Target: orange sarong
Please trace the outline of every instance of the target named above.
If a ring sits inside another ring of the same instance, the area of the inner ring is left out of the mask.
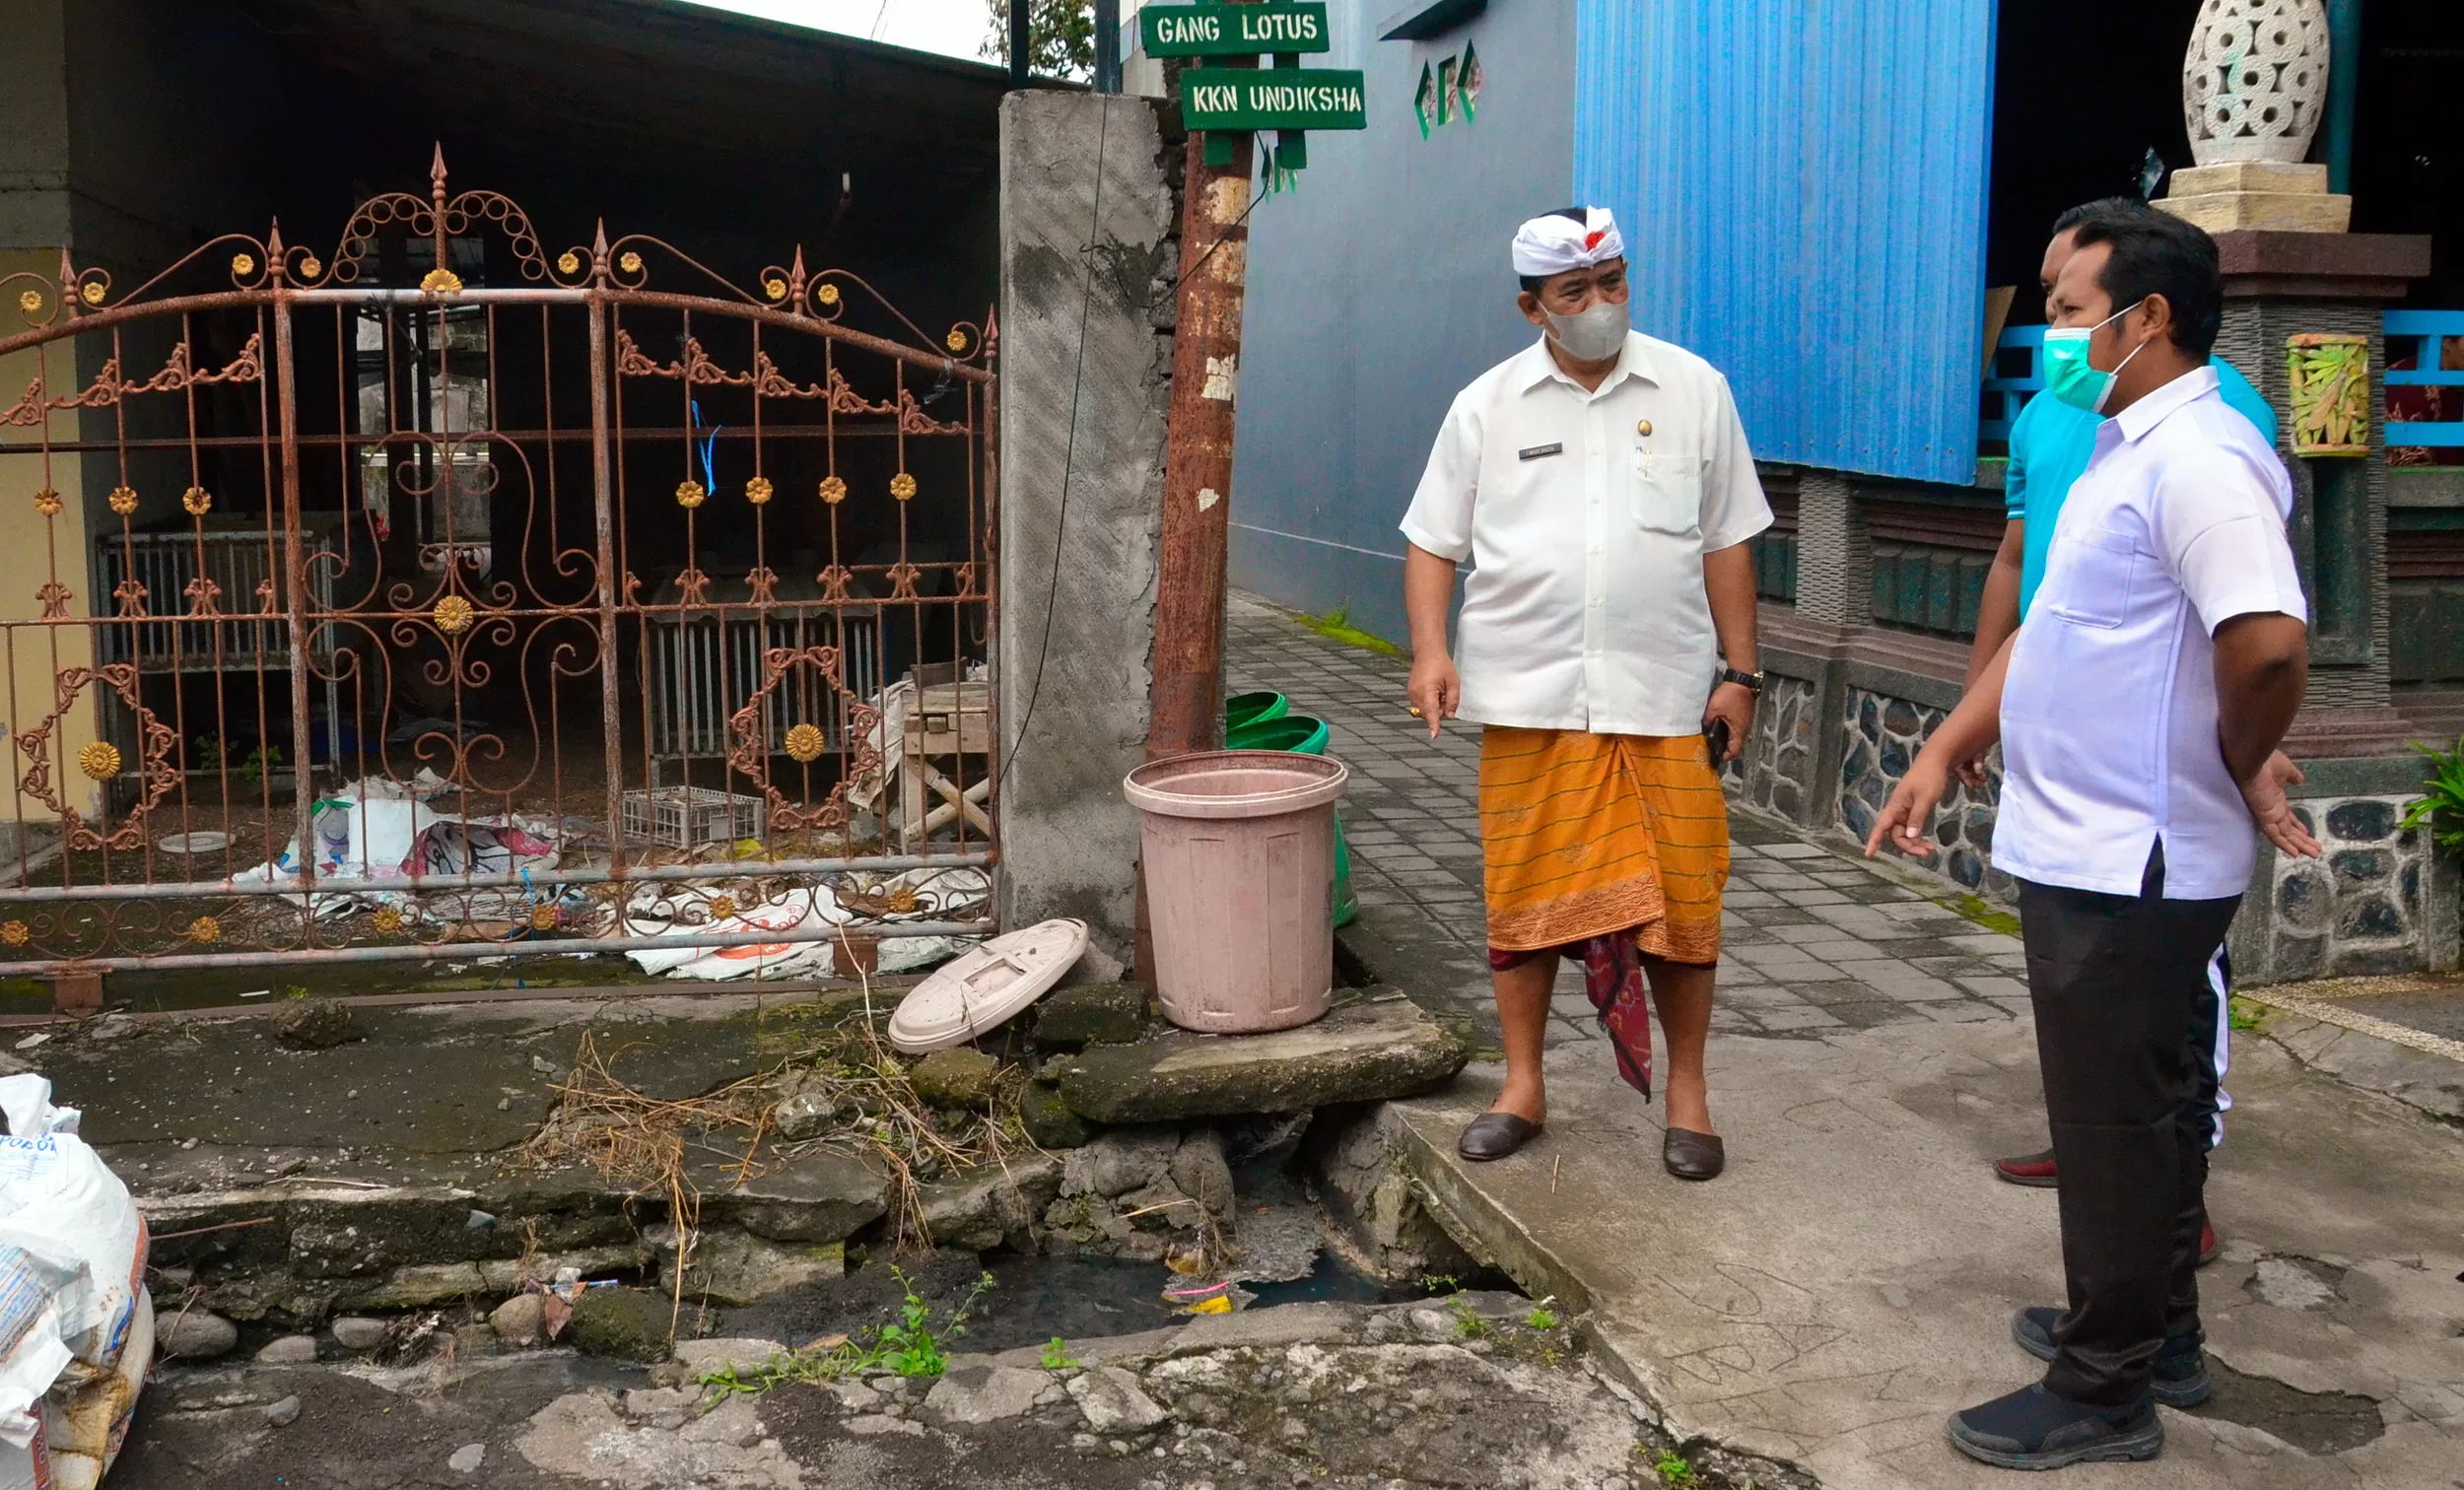
[[[1650,737],[1491,726],[1482,733],[1479,797],[1489,947],[1502,951],[1536,951],[1580,944],[1589,938],[1632,931],[1642,955],[1699,965],[1718,961],[1722,897],[1730,860],[1725,798],[1702,736]]]

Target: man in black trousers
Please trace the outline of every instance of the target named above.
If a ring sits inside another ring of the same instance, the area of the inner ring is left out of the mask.
[[[2161,214],[2113,212],[2083,221],[2048,301],[2044,394],[2103,417],[2089,461],[2063,508],[2036,606],[1926,746],[1881,813],[1867,849],[1932,850],[1932,816],[1952,769],[2001,739],[2007,775],[1994,838],[1994,862],[2017,879],[2040,1059],[2057,1160],[2068,1309],[2022,1309],[2012,1324],[2015,1341],[2050,1364],[2041,1382],[1953,1415],[1949,1431],[1959,1452],[1992,1464],[2032,1469],[2156,1456],[2164,1438],[2156,1403],[2192,1404],[2209,1393],[2195,1280],[2212,1116],[2203,1096],[2206,973],[2251,876],[2256,828],[2294,852],[2304,838],[2284,795],[2291,768],[2274,754],[2301,700],[2306,674],[2306,607],[2285,531],[2293,495],[2283,463],[2246,418],[2224,405],[2209,358],[2222,316],[2217,245],[2202,230]]]

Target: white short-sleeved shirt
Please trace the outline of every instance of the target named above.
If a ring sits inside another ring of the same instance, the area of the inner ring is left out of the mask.
[[[2247,614],[2281,613],[2307,621],[2306,606],[2285,529],[2293,497],[2284,464],[2249,422],[2221,399],[2216,372],[2203,367],[2144,397],[2101,426],[2088,469],[2071,490],[2057,522],[2042,588],[2014,646],[2001,708],[2006,778],[1992,848],[1996,865],[2019,878],[2052,886],[2136,896],[2154,843],[2163,841],[2167,899],[2219,899],[2245,891],[2254,859],[2254,824],[2221,752],[2212,636],[2225,621]]]
[[[1631,331],[1618,363],[1597,390],[1586,390],[1557,367],[1543,340],[1489,371],[1456,396],[1401,529],[1413,546],[1452,561],[1473,560],[1456,631],[1464,718],[1492,724],[1662,736],[1695,733],[1720,663],[1702,579],[1701,556],[1750,538],[1771,522],[1730,388],[1708,362],[1673,345]]]

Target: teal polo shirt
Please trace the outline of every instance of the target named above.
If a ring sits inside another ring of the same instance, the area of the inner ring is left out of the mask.
[[[2045,573],[2047,557],[2057,518],[2070,489],[2087,468],[2103,416],[2074,408],[2043,392],[2029,399],[2011,430],[2006,480],[2007,517],[2025,522],[2019,616],[2023,621]],[[2271,447],[2277,443],[2278,426],[2274,410],[2239,372],[2221,358],[2211,358],[2224,402],[2248,418]]]

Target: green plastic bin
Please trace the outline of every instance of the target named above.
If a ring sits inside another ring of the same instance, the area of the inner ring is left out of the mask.
[[[1309,715],[1287,715],[1232,728],[1226,733],[1226,749],[1263,749],[1323,756],[1330,739],[1331,729],[1325,721]]]
[[[1283,713],[1289,703],[1276,694],[1276,713],[1227,730],[1226,749],[1278,750],[1323,757],[1332,734],[1329,724],[1313,715]],[[1334,925],[1348,925],[1356,916],[1357,911],[1341,815],[1338,807],[1335,815]]]
[[[1248,725],[1282,718],[1289,712],[1288,698],[1278,692],[1261,691],[1233,695],[1227,700],[1225,709],[1227,732],[1240,729]]]

